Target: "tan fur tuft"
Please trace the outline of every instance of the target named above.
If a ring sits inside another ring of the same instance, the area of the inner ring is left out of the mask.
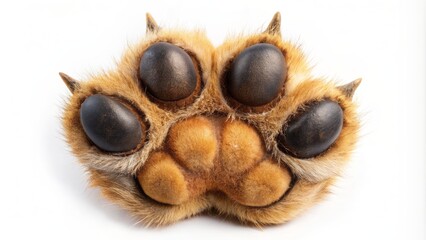
[[[214,126],[206,119],[201,117],[196,117],[180,123],[178,123],[171,128],[168,139],[170,148],[180,162],[189,169],[194,172],[206,172],[212,168],[214,163],[213,162],[217,153],[217,139],[216,139]]]
[[[222,137],[221,153],[222,155],[222,163],[225,170],[231,173],[236,174],[240,173],[246,170],[252,166],[257,162],[263,158],[264,153],[263,144],[259,136],[254,129],[250,127],[246,124],[240,121],[233,121],[225,124]]]
[[[138,175],[138,180],[144,192],[149,196],[158,202],[176,205],[181,204],[188,200],[189,194],[184,176],[177,165],[176,165],[171,157],[163,153],[154,153],[150,158],[148,163],[144,166]]]
[[[241,193],[237,195],[237,201],[247,206],[258,206],[260,207],[268,205],[278,200],[287,191],[290,186],[291,181],[292,177],[289,171],[284,171],[275,164],[274,162],[264,161],[257,166],[245,176],[241,182],[240,189]]]

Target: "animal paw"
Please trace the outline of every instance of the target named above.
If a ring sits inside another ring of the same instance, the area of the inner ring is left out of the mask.
[[[65,74],[60,75],[73,94],[65,107],[63,122],[66,138],[74,153],[90,174],[91,184],[100,188],[106,197],[126,209],[147,225],[162,225],[172,223],[210,209],[233,216],[244,222],[256,224],[276,224],[288,221],[323,198],[348,160],[356,142],[359,125],[352,97],[361,80],[341,86],[311,75],[304,57],[299,48],[282,39],[280,31],[280,16],[278,12],[265,31],[261,33],[230,39],[215,49],[201,31],[179,31],[159,28],[151,16],[147,15],[147,37],[126,52],[115,70],[94,76],[86,81],[77,81]]]

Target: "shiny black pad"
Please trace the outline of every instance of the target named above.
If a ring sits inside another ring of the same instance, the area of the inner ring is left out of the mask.
[[[243,104],[249,106],[259,106],[267,104],[276,98],[279,94],[283,87],[287,72],[286,61],[281,51],[275,45],[264,43],[259,43],[249,47],[240,53],[232,63],[226,78],[226,87],[228,92],[234,99]]]
[[[183,99],[191,95],[197,87],[197,76],[195,67],[191,58],[184,50],[172,44],[164,42],[160,42],[152,45],[145,51],[140,61],[139,72],[139,77],[143,87],[146,87],[149,93],[156,98],[165,101],[175,101]]]
[[[338,103],[328,100],[324,100],[319,102],[314,102],[310,104],[300,112],[290,119],[282,133],[277,137],[279,149],[284,152],[292,156],[299,158],[310,158],[319,155],[328,149],[336,140],[339,136],[343,126],[343,111]]]
[[[136,115],[125,105],[118,100],[115,100],[114,98],[99,94],[95,94],[85,99],[80,108],[80,121],[87,136],[96,146],[102,150],[115,153],[122,152],[127,152],[136,148],[144,139],[144,134],[142,131],[141,123]]]

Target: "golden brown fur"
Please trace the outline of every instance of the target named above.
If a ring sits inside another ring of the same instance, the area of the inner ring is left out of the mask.
[[[172,223],[212,208],[223,214],[235,216],[241,221],[258,225],[284,223],[323,198],[331,185],[342,170],[355,146],[359,124],[356,113],[356,107],[349,96],[332,82],[312,76],[308,64],[300,49],[279,36],[279,13],[264,32],[229,39],[215,49],[202,31],[159,29],[152,17],[148,15],[148,29],[146,37],[138,44],[128,48],[115,70],[92,76],[85,81],[71,84],[73,93],[64,111],[63,124],[67,140],[77,158],[88,169],[92,186],[99,187],[106,197],[126,209],[146,225],[163,225]],[[195,61],[200,70],[203,89],[192,104],[184,103],[185,107],[168,108],[151,101],[140,87],[137,75],[140,57],[149,46],[160,41],[172,43],[186,50]],[[222,89],[222,76],[233,59],[246,48],[257,43],[270,43],[281,49],[288,65],[288,73],[284,89],[279,97],[268,105],[251,109],[235,106]],[[145,115],[145,121],[149,123],[148,138],[143,148],[133,154],[122,156],[105,153],[92,144],[85,135],[79,119],[79,109],[84,99],[95,93],[116,96],[126,100]],[[276,138],[286,121],[308,102],[322,99],[330,99],[339,103],[344,113],[344,122],[341,134],[330,149],[311,160],[301,160],[282,153],[277,147]],[[222,170],[241,179],[240,185],[221,189],[225,194],[217,192],[218,187],[212,187],[213,178],[206,177],[217,164],[217,151],[224,151]],[[236,135],[248,135],[251,144],[246,144],[248,149],[254,142],[255,149],[239,151],[225,150],[231,147]],[[211,118],[222,118],[226,123],[217,124],[196,116],[205,116]],[[274,198],[278,201],[264,207],[250,207],[247,205],[261,205]],[[257,188],[255,184],[270,185],[271,192],[265,192],[261,187]],[[190,128],[194,135],[183,137],[179,134]],[[146,196],[151,195],[171,205],[161,204]],[[282,199],[276,199],[282,195],[281,189],[292,188]],[[235,125],[222,137],[228,125]],[[162,187],[150,189],[154,182]],[[271,181],[271,176],[282,180],[277,182]],[[146,188],[144,194],[137,180]],[[256,195],[268,196],[264,198],[254,199]],[[191,149],[191,142],[199,142],[195,146]],[[187,156],[194,153],[193,160]],[[181,145],[189,145],[187,150]],[[198,157],[201,161],[192,161]],[[162,164],[155,165],[156,160]],[[225,159],[236,159],[230,162]],[[265,176],[266,171],[271,175]]]

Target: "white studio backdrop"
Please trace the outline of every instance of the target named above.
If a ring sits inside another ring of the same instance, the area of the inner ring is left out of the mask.
[[[4,1],[0,3],[0,59],[1,99],[0,137],[2,149],[0,182],[0,239],[264,239],[426,239],[426,234],[426,96],[426,1],[404,0],[361,0],[353,1],[323,0],[277,1],[269,0],[247,1],[71,1]],[[145,30],[145,13],[150,12],[160,25],[167,27],[203,28],[214,44],[219,45],[227,36],[243,32],[250,33],[264,28],[277,10],[281,12],[283,37],[301,44],[315,68],[315,74],[332,78],[344,83],[362,76],[363,81],[355,96],[363,122],[362,136],[352,160],[332,194],[323,202],[287,224],[260,229],[244,226],[212,216],[201,215],[164,228],[150,229],[137,224],[127,213],[101,198],[98,190],[88,188],[84,170],[70,153],[61,134],[60,118],[63,105],[69,94],[57,73],[63,71],[76,78],[84,78],[90,73],[112,68],[126,46],[143,37]]]

